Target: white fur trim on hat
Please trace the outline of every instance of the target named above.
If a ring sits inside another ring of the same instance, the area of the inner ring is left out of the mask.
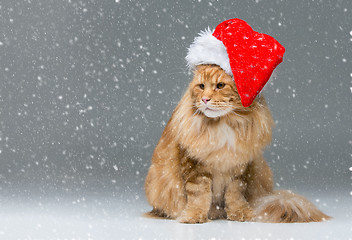
[[[189,68],[194,69],[197,65],[206,64],[215,64],[220,66],[225,72],[231,76],[233,76],[226,48],[222,42],[212,35],[213,31],[212,32],[209,27],[207,30],[201,31],[189,48],[186,58]]]

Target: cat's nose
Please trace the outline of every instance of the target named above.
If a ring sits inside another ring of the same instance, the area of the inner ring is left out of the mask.
[[[208,98],[202,98],[202,100],[206,105],[207,103],[208,102],[211,100]]]

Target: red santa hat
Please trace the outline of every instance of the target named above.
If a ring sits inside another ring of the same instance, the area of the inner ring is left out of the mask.
[[[215,64],[219,66],[228,74],[233,77],[243,106],[247,107],[251,105],[255,98],[260,92],[269,79],[273,71],[282,60],[285,49],[280,43],[271,36],[253,31],[251,27],[244,21],[240,19],[230,19],[219,24],[214,31],[208,29],[199,33],[190,47],[187,54],[186,59],[190,68],[194,68],[198,65],[203,64]]]

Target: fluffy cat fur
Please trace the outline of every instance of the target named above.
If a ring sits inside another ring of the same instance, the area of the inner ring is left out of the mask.
[[[194,77],[164,130],[154,152],[151,165],[145,183],[146,196],[153,209],[150,215],[175,219],[183,223],[202,223],[212,219],[227,219],[235,221],[286,222],[301,222],[322,221],[331,218],[319,210],[305,198],[289,191],[273,191],[272,172],[263,157],[263,148],[270,143],[273,124],[272,116],[262,95],[258,96],[250,107],[244,108],[241,103],[233,79],[228,75],[217,65],[199,65],[194,73]]]

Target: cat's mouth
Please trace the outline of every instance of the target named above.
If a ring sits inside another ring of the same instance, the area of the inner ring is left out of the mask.
[[[211,111],[216,112],[220,111],[220,110],[207,107],[206,107],[204,111]]]
[[[201,110],[204,114],[206,116],[211,118],[215,118],[220,117],[227,114],[230,111],[226,110],[213,108],[207,106]]]

